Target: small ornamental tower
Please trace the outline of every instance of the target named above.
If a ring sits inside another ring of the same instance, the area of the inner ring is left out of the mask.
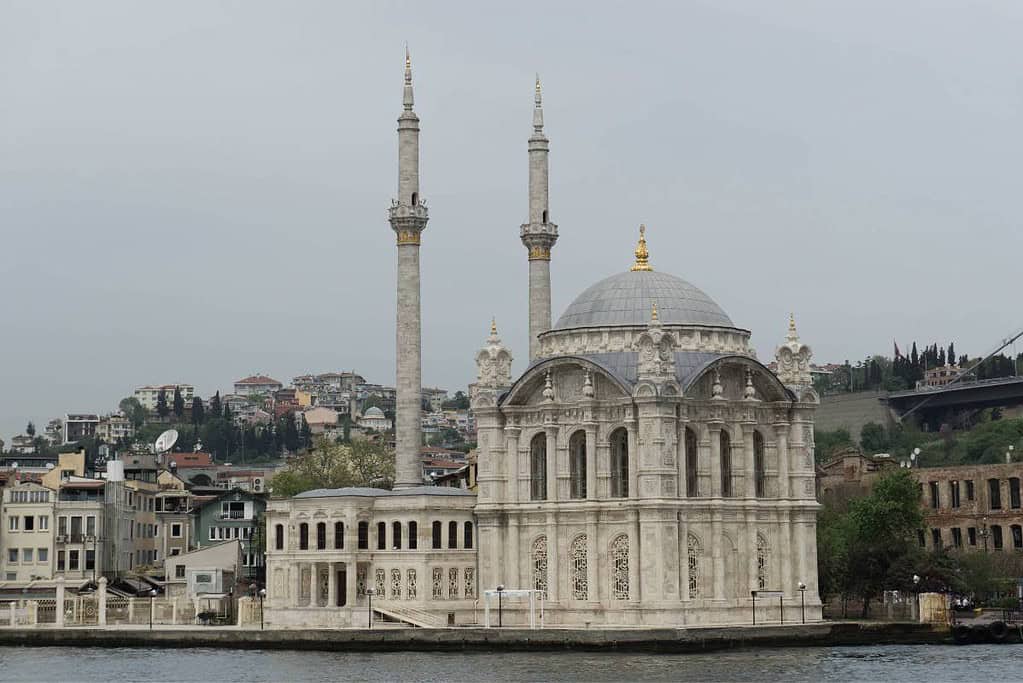
[[[549,209],[549,189],[548,172],[549,142],[544,132],[541,85],[537,75],[535,87],[535,104],[533,116],[533,134],[528,141],[529,169],[529,211],[528,222],[521,225],[520,232],[521,241],[528,251],[529,273],[529,361],[534,360],[539,354],[540,348],[539,335],[551,328],[551,297],[550,268],[551,250],[558,238],[557,225],[550,222]]]
[[[497,332],[496,321],[492,321],[491,332],[486,344],[476,355],[476,360],[478,375],[475,387],[477,391],[486,390],[503,391],[510,387],[512,383],[511,370],[512,356],[508,348],[504,346]]]
[[[812,351],[810,347],[800,341],[796,328],[794,315],[790,313],[789,328],[786,340],[776,351],[777,375],[783,384],[790,387],[808,387],[812,385],[812,379],[810,371],[810,360],[812,356]]]

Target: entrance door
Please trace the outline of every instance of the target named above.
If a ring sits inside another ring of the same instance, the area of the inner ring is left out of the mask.
[[[336,582],[337,580],[337,606],[345,606],[347,599],[347,573],[345,569],[337,570]]]

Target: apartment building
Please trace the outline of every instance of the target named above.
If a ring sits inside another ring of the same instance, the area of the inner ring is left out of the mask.
[[[63,421],[63,435],[64,443],[74,443],[84,438],[95,435],[100,419],[98,415],[94,414],[66,414]]]
[[[186,405],[190,406],[194,396],[194,386],[189,384],[168,384],[164,385],[148,385],[136,388],[134,391],[134,396],[144,408],[150,411],[154,411],[157,405],[160,392],[164,391],[168,407],[172,404],[175,390],[179,390]]]
[[[55,496],[56,492],[39,484],[30,482],[17,484],[3,489],[0,541],[0,574],[5,582],[27,582],[53,579],[53,552],[54,544],[53,525]]]

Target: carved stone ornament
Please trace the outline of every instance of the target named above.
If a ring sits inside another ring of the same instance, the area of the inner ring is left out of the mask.
[[[508,348],[503,345],[497,333],[496,322],[492,322],[490,335],[485,346],[476,354],[476,361],[478,373],[477,384],[478,388],[501,389],[511,386],[512,382],[511,372],[512,356]]]
[[[800,341],[795,323],[794,316],[790,315],[789,328],[785,343],[776,350],[777,374],[782,383],[788,386],[809,386],[813,383],[810,371],[810,360],[812,356],[812,351],[810,347]]]
[[[595,394],[594,388],[590,371],[587,369],[585,372],[585,377],[582,389],[582,394],[584,398],[593,398]]]
[[[675,357],[676,341],[672,334],[664,331],[658,317],[656,304],[653,304],[649,323],[647,329],[639,335],[635,342],[639,357],[638,379],[660,382],[675,376]]]
[[[750,401],[757,401],[759,400],[756,395],[756,390],[753,384],[753,379],[752,381],[753,374],[751,369],[747,368],[745,374],[746,381],[744,391],[744,399]]]
[[[554,400],[554,392],[551,371],[547,370],[545,378],[545,386],[542,393],[544,400],[552,403]]]
[[[712,399],[724,400],[724,391],[721,379],[720,370],[715,367],[713,377],[713,382],[711,390]]]

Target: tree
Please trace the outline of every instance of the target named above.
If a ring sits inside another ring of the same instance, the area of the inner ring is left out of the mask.
[[[130,396],[122,399],[119,403],[119,410],[132,424],[136,431],[144,424],[146,416],[146,410],[136,397]]]
[[[313,445],[313,439],[310,426],[303,416],[301,420],[302,424],[300,434],[300,447],[309,448]]]
[[[158,394],[156,409],[158,416],[162,418],[166,417],[170,413],[170,409],[168,405],[167,398],[165,390],[161,389]]]
[[[211,416],[215,418],[220,418],[222,415],[222,409],[221,400],[219,395],[219,391],[217,391],[210,401],[209,410]]]
[[[183,417],[185,407],[183,398],[179,388],[175,387],[172,404],[174,415],[179,419]]]
[[[25,433],[30,437],[34,437],[36,433],[36,429],[34,423],[31,421],[29,421],[26,427]]]
[[[886,429],[880,424],[870,422],[863,425],[860,436],[860,443],[864,452],[873,454],[887,452],[890,444]]]
[[[855,448],[855,444],[848,430],[844,429],[838,429],[833,431],[819,430],[815,430],[814,436],[815,454],[817,462],[825,462],[836,452],[843,449],[852,447]]]
[[[196,396],[193,400],[191,408],[191,419],[193,424],[197,426],[202,425],[205,420],[205,412],[203,403],[200,397]]]
[[[470,407],[468,398],[463,391],[457,391],[452,399],[443,402],[441,407],[445,410],[466,410]]]
[[[332,443],[320,437],[312,449],[290,460],[288,468],[273,476],[269,483],[275,496],[289,497],[304,491],[320,488],[339,488],[355,486],[370,486],[380,488],[390,488],[394,475],[394,465],[393,452],[379,445],[364,441],[358,441],[349,445]]]

